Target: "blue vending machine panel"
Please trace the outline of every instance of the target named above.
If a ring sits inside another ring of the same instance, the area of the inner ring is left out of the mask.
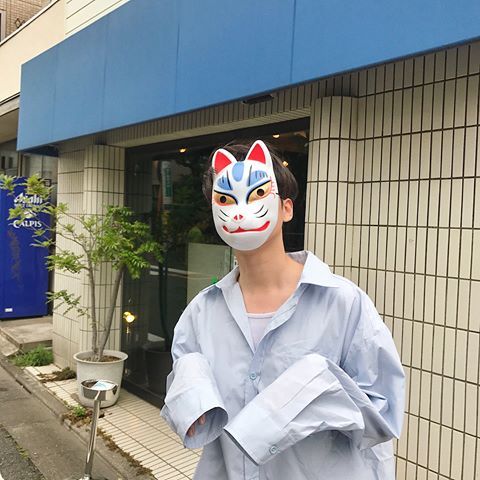
[[[27,219],[22,222],[9,220],[9,209],[14,207],[18,202],[41,202],[41,198],[34,196],[27,197],[24,193],[24,187],[16,185],[14,195],[8,195],[8,191],[0,190],[0,319],[10,319],[22,317],[42,316],[47,314],[48,271],[45,264],[48,249],[32,246],[34,242],[33,229],[42,227],[42,222],[49,221],[48,216],[44,214]],[[22,182],[24,178],[19,178],[17,182]]]

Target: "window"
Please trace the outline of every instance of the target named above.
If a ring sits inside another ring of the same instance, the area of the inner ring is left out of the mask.
[[[18,174],[18,153],[16,150],[16,146],[15,141],[11,141],[0,145],[0,173],[14,176]]]
[[[37,174],[48,182],[53,187],[52,196],[52,202],[56,204],[56,196],[58,159],[56,157],[28,154],[23,155],[21,174],[26,177]]]

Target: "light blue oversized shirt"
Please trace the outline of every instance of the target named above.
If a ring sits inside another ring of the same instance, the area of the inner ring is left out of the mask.
[[[185,309],[175,329],[172,351],[173,369],[167,379],[167,393],[161,415],[180,437],[187,448],[203,448],[194,480],[391,480],[395,478],[392,438],[400,436],[404,407],[404,372],[391,335],[366,293],[348,279],[332,273],[327,265],[309,251],[290,253],[293,259],[304,264],[302,275],[295,291],[273,316],[255,351],[242,294],[237,280],[238,266],[217,283],[201,291]],[[194,437],[186,436],[187,429],[205,412],[207,417],[204,425],[197,424]]]

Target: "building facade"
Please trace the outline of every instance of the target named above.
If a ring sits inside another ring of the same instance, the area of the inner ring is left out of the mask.
[[[211,149],[233,139],[264,138],[281,151],[299,180],[301,195],[296,207],[297,222],[286,235],[290,249],[308,248],[330,265],[333,271],[354,281],[369,294],[392,333],[406,371],[408,387],[404,430],[396,445],[397,479],[475,479],[480,475],[479,372],[480,356],[480,131],[480,47],[476,5],[466,1],[446,12],[432,1],[423,13],[410,1],[405,10],[390,12],[379,9],[367,22],[374,27],[370,34],[354,20],[359,11],[319,10],[312,1],[290,2],[273,15],[273,5],[239,7],[235,20],[213,0],[201,10],[185,2],[152,4],[141,0],[110,3],[103,17],[99,1],[76,11],[71,1],[64,41],[23,65],[18,146],[22,153],[57,155],[58,161],[58,200],[67,203],[73,213],[102,213],[108,204],[131,206],[166,243],[168,257],[162,265],[153,265],[138,282],[125,279],[109,347],[128,351],[127,386],[152,401],[161,397],[149,370],[154,361],[146,352],[168,337],[185,303],[199,290],[227,272],[233,261],[231,253],[212,233],[212,224],[198,197],[199,177]],[[72,365],[72,354],[89,348],[91,332],[87,323],[60,311],[54,313],[54,351],[57,364]],[[108,264],[99,274],[97,297],[106,313],[114,277]],[[55,288],[72,287],[88,303],[84,278],[55,272]],[[132,328],[124,325],[121,314],[128,310],[138,317]],[[346,22],[341,27],[333,20],[341,13]],[[402,21],[406,34],[393,27]],[[360,2],[359,8],[372,7],[371,2]],[[314,28],[321,21],[323,33]]]
[[[49,0],[2,0],[0,3],[0,42],[25,23],[51,1]]]
[[[0,173],[6,173],[10,175],[29,175],[35,173],[41,174],[55,185],[56,181],[57,158],[43,154],[37,154],[17,151],[18,120],[19,116],[21,65],[64,39],[64,0],[49,1],[45,0],[27,0],[23,1],[3,0],[0,3],[0,31],[3,20],[5,28],[3,37],[0,33],[0,69],[2,77],[0,84]]]

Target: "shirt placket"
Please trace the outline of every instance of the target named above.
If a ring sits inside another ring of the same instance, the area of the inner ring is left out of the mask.
[[[250,367],[247,381],[245,383],[245,390],[244,395],[245,401],[245,405],[249,403],[258,393],[259,364],[258,353],[258,347],[255,353],[254,353]],[[246,455],[243,455],[244,468],[245,476],[245,480],[259,480],[259,466],[255,465]]]
[[[299,298],[304,288],[300,286],[288,301],[283,305],[279,311],[274,314],[270,323],[267,327],[266,332],[259,342],[256,350],[254,351],[248,374],[248,378],[245,384],[244,398],[246,406],[259,392],[258,387],[262,372],[263,361],[268,345],[272,341],[275,329],[287,321],[293,314]],[[244,462],[245,480],[259,480],[260,468],[251,461],[244,454]],[[277,445],[271,445],[269,449],[270,453],[274,455],[278,452]]]

